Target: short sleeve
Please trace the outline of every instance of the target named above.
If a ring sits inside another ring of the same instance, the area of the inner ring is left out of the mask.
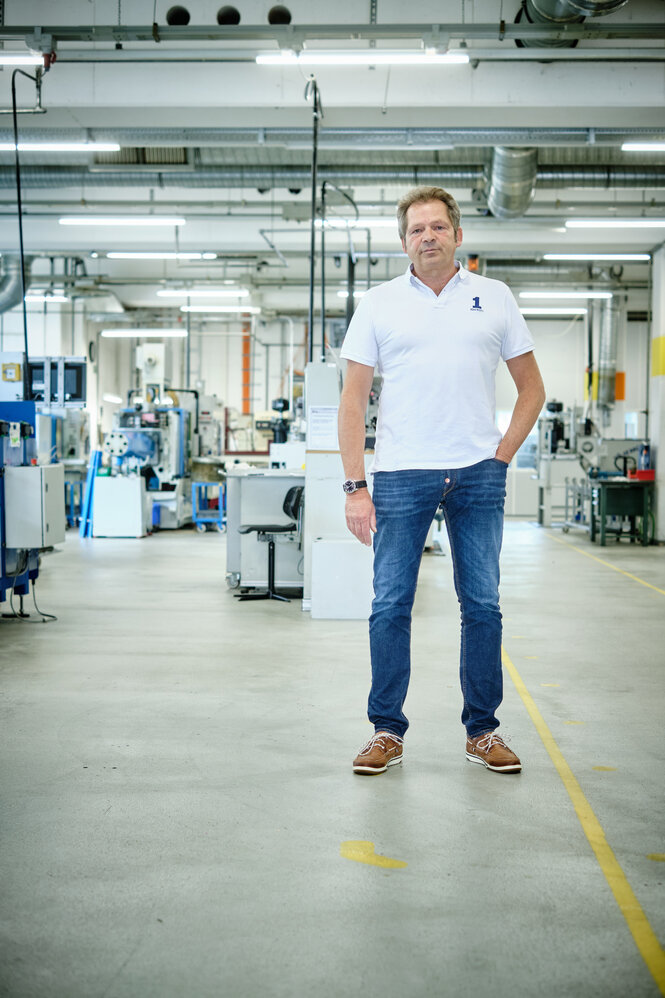
[[[505,361],[534,350],[534,341],[511,291],[506,286],[504,308],[505,326],[501,349],[501,357]]]
[[[378,351],[372,309],[369,295],[365,295],[360,301],[350,322],[340,353],[340,357],[374,368],[378,362]]]

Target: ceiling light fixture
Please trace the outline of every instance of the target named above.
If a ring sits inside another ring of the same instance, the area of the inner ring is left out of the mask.
[[[185,338],[188,331],[184,328],[147,329],[141,328],[117,327],[119,328],[102,329],[100,335],[105,338]]]
[[[569,316],[586,315],[588,310],[585,308],[567,307],[534,307],[526,306],[519,309],[523,315],[540,316]]]
[[[59,224],[66,226],[119,226],[132,227],[155,226],[180,226],[186,224],[186,219],[182,217],[158,216],[133,216],[124,217],[102,216],[82,216],[68,216],[59,218]]]
[[[543,254],[543,259],[550,261],[575,261],[640,262],[648,262],[651,258],[650,254],[646,253],[547,253]]]
[[[122,404],[123,400],[122,397],[108,393],[104,393],[103,396],[103,401],[105,401],[114,404]]]
[[[12,53],[5,50],[0,56],[0,66],[44,66],[44,58],[41,54],[31,53]]]
[[[106,253],[106,258],[111,259],[144,260],[212,260],[217,258],[216,253],[186,252],[137,251],[113,251]]]
[[[367,228],[386,228],[397,229],[397,220],[393,218],[366,218],[362,219],[344,218],[337,218],[331,217],[325,219],[325,228],[345,230],[356,228],[360,229]],[[322,224],[322,219],[316,219],[315,224],[317,228],[321,228]]]
[[[636,152],[665,152],[665,142],[659,141],[655,142],[624,142],[621,147],[621,151]]]
[[[121,148],[118,143],[106,142],[28,142],[18,142],[18,152],[58,152],[75,153],[98,152],[117,152]],[[15,148],[14,143],[0,142],[0,152],[13,152]]]
[[[537,291],[527,291],[519,292],[520,299],[540,299],[544,298],[553,299],[610,299],[613,297],[612,292],[606,291],[596,291],[592,290],[584,291],[575,291],[571,290],[559,291],[550,291],[541,290]]]
[[[353,295],[354,299],[362,297],[366,293],[367,289],[361,290],[354,290]],[[342,290],[337,292],[337,296],[344,299],[347,299],[349,294],[347,290]]]
[[[34,294],[25,294],[25,300],[26,304],[37,303],[65,303],[69,301],[69,298],[62,294],[45,294],[38,293]]]
[[[665,227],[665,218],[660,219],[654,218],[629,219],[623,218],[601,219],[598,218],[594,219],[572,219],[564,221],[566,229],[577,228],[661,228]]]
[[[261,311],[260,307],[248,305],[184,305],[180,307],[180,312],[199,313],[240,313],[259,314]]]
[[[257,65],[322,67],[329,66],[429,66],[459,64],[468,64],[469,55],[462,52],[431,53],[418,50],[410,51],[368,50],[326,51],[304,51],[297,53],[291,50],[283,50],[278,53],[264,53],[256,56]]]
[[[196,288],[180,288],[178,289],[161,289],[156,292],[158,297],[178,298],[209,297],[234,298],[244,298],[249,296],[249,291],[245,288],[206,289]]]

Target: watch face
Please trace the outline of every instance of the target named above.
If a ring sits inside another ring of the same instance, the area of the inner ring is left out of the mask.
[[[354,480],[348,480],[343,483],[343,489],[345,493],[350,494],[356,491],[356,486]]]

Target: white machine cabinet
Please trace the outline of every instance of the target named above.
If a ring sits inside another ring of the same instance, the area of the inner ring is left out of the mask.
[[[39,549],[65,542],[64,464],[52,464],[41,466],[5,467],[5,493],[6,547],[20,549]]]
[[[149,527],[149,515],[151,507],[146,491],[144,478],[139,475],[119,475],[115,476],[99,476],[95,479],[93,509],[93,537],[141,537],[147,534]]]

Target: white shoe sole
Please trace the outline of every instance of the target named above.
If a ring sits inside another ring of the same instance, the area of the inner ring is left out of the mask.
[[[521,763],[500,767],[492,766],[481,758],[467,752],[466,757],[468,761],[482,765],[490,770],[497,772],[521,772]]]
[[[386,771],[388,767],[398,764],[401,764],[403,756],[398,756],[389,761],[383,768],[379,769],[372,767],[354,766],[353,769],[354,773],[362,775],[377,775]]]

